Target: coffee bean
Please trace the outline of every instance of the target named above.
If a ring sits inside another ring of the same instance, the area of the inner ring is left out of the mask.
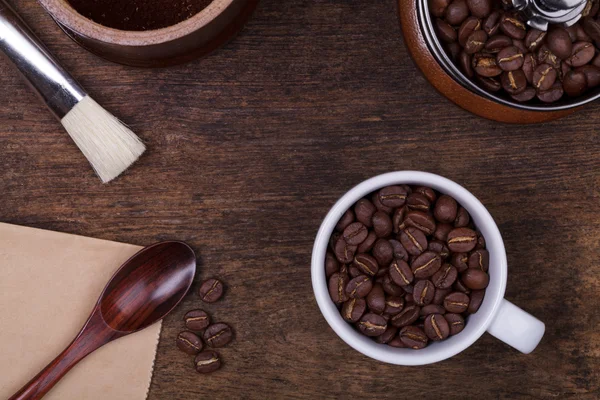
[[[330,278],[333,274],[334,273],[339,271],[339,263],[333,254],[329,251],[327,251],[325,261],[325,268],[326,278]]]
[[[547,64],[556,69],[560,68],[561,60],[557,56],[553,54],[544,43],[540,48],[537,53],[537,57],[538,65],[543,64]]]
[[[462,51],[462,47],[456,42],[452,42],[454,43],[447,43],[445,47],[447,51],[448,56],[455,62],[458,60],[459,55]]]
[[[361,253],[363,254],[358,254],[354,257],[353,264],[361,273],[372,277],[376,275],[379,269],[378,261],[373,257],[367,254]]]
[[[429,211],[431,204],[428,198],[424,195],[419,193],[414,192],[409,194],[406,201],[406,204],[409,209],[413,210],[426,212]]]
[[[486,245],[485,239],[481,233],[482,232],[477,231],[477,238],[478,236],[477,244],[475,248],[476,249],[485,249]]]
[[[500,10],[496,10],[491,13],[483,22],[483,28],[486,33],[490,36],[494,35],[498,32],[503,16],[503,12]]]
[[[445,242],[447,240],[447,236],[449,232],[453,229],[453,226],[448,223],[439,223],[437,224],[436,225],[436,229],[433,235],[433,237],[437,240]]]
[[[438,37],[444,42],[448,43],[452,43],[457,41],[457,33],[453,27],[445,21],[439,18],[435,20],[435,26]]]
[[[398,234],[400,230],[404,228],[403,222],[405,217],[407,207],[403,206],[404,207],[397,208],[394,212],[392,218],[393,232]]]
[[[387,265],[393,260],[394,254],[393,248],[391,243],[387,240],[383,239],[378,239],[373,246],[372,253],[375,259],[379,266]]]
[[[510,37],[503,35],[496,35],[489,38],[486,43],[484,48],[487,53],[495,54],[506,48],[511,46],[513,41]]]
[[[536,94],[537,94],[536,90],[531,87],[526,87],[522,92],[511,96],[514,100],[521,102],[525,102],[535,98]]]
[[[533,79],[533,75],[534,71],[537,67],[537,60],[535,56],[531,53],[529,53],[524,55],[524,62],[522,68],[522,69],[525,74],[528,83],[532,85]]]
[[[348,322],[352,323],[356,323],[362,317],[366,310],[366,300],[358,298],[353,298],[355,299],[350,299],[343,303],[341,314],[344,319]]]
[[[348,272],[350,276],[350,278],[354,278],[360,275],[363,275],[362,271],[358,269],[355,265],[352,265],[348,267]]]
[[[462,272],[466,270],[468,267],[468,254],[464,253],[453,253],[451,257],[451,259],[450,263],[456,268],[458,272]]]
[[[449,24],[454,25],[460,25],[469,15],[469,9],[465,0],[453,0],[447,7],[445,11],[445,19]]]
[[[563,82],[563,87],[564,91],[567,95],[571,97],[575,97],[579,96],[584,93],[587,88],[587,83],[586,76],[583,72],[577,71],[570,71],[565,75]]]
[[[590,17],[585,17],[582,22],[582,28],[587,35],[595,42],[596,46],[600,46],[600,23],[592,18]]]
[[[394,326],[399,328],[402,327],[407,326],[411,324],[416,321],[419,317],[420,311],[420,307],[414,304],[407,304],[402,311],[395,315],[391,318],[390,323]]]
[[[426,251],[415,259],[411,266],[412,271],[415,278],[420,279],[427,278],[431,276],[441,268],[441,259],[440,255],[430,251]]]
[[[478,269],[482,271],[487,272],[489,268],[489,252],[484,249],[479,249],[472,252],[469,256],[468,263],[468,267]]]
[[[464,75],[470,78],[474,77],[474,71],[472,65],[472,57],[468,54],[466,52],[462,51],[459,55],[459,60],[458,62],[460,70],[462,71]]]
[[[457,278],[458,272],[456,268],[450,264],[444,264],[432,277],[432,281],[436,288],[443,289],[450,288]]]
[[[579,41],[573,44],[571,56],[565,59],[567,64],[573,67],[579,67],[584,65],[590,62],[594,57],[595,53],[595,49],[592,43]]]
[[[480,85],[481,86],[485,89],[491,92],[496,92],[502,89],[501,83],[495,78],[489,78],[478,76],[476,78]]]
[[[355,218],[354,213],[352,210],[347,210],[340,219],[337,224],[335,228],[336,230],[341,232],[342,231],[349,225],[353,222]]]
[[[396,337],[398,333],[398,328],[392,326],[388,326],[384,333],[376,337],[375,340],[378,343],[382,344],[386,344]]]
[[[389,242],[391,244],[393,251],[393,258],[407,261],[409,256],[407,251],[404,247],[399,241],[394,239],[390,239]]]
[[[600,85],[600,68],[593,65],[585,65],[576,69],[577,72],[583,72],[586,78],[586,83],[587,81],[588,88],[593,88]]]
[[[341,236],[341,233],[336,231],[334,231],[331,236],[329,242],[329,246],[332,251],[334,251],[336,243]]]
[[[448,234],[447,244],[449,249],[454,252],[468,252],[472,250],[475,246],[477,242],[477,236],[476,232],[471,229],[467,228],[456,228]]]
[[[373,221],[373,229],[376,235],[381,238],[387,237],[391,234],[393,230],[392,221],[389,215],[381,211],[377,211],[373,216],[372,223]]]
[[[436,240],[433,240],[429,242],[428,246],[428,250],[436,253],[439,254],[443,261],[450,257],[450,251],[444,242]]]
[[[468,307],[470,299],[465,293],[457,292],[453,292],[446,296],[444,300],[443,307],[450,313],[455,313],[459,314],[465,312]]]
[[[388,187],[381,189],[378,194],[378,197],[381,204],[387,207],[395,208],[403,206],[405,202],[408,195],[408,191],[404,187],[400,186],[388,186]]]
[[[467,295],[470,294],[471,290],[464,284],[460,278],[457,278],[457,279],[451,288],[455,291],[461,292],[467,294]]]
[[[454,221],[454,227],[458,228],[462,227],[466,227],[469,223],[470,221],[470,217],[467,211],[462,206],[458,208],[456,219]]]
[[[501,77],[502,86],[506,92],[512,95],[516,95],[523,92],[527,86],[527,80],[524,72],[520,68],[519,70],[504,72]]]
[[[533,84],[535,88],[539,91],[544,91],[549,89],[553,85],[556,80],[557,74],[555,69],[551,65],[547,64],[540,64],[535,70],[533,76]]]
[[[374,245],[374,243],[378,240],[377,236],[373,231],[369,231],[367,237],[361,244],[357,246],[357,252],[360,253],[365,253],[371,251]]]
[[[464,50],[467,54],[474,54],[481,51],[484,47],[488,38],[487,34],[482,30],[477,30],[470,35],[467,40],[465,45]]]
[[[549,30],[546,43],[550,51],[561,59],[566,59],[571,56],[573,46],[569,34],[565,29],[561,27],[556,26]]]
[[[484,289],[488,286],[489,282],[489,275],[485,272],[479,269],[469,268],[461,274],[461,281],[470,289],[475,290],[479,290]]]
[[[500,29],[508,36],[514,39],[524,39],[526,35],[526,28],[525,24],[516,13],[508,13],[503,16],[500,26]]]
[[[418,193],[423,195],[429,200],[430,204],[432,204],[436,201],[437,197],[437,196],[434,190],[429,187],[423,186],[417,186],[419,187],[415,187],[413,191],[414,193]]]
[[[505,48],[498,53],[496,58],[498,66],[505,71],[513,71],[520,70],[523,65],[524,61],[524,56],[522,52],[515,46],[511,46],[506,48]]]
[[[387,275],[383,277],[382,284],[384,291],[388,294],[392,296],[400,296],[404,295],[405,291],[403,288],[399,286],[394,283],[389,275]]]
[[[421,349],[427,346],[428,338],[426,334],[419,328],[415,326],[407,326],[402,328],[400,332],[400,338],[402,342],[410,348],[415,349]]]
[[[377,210],[373,203],[367,199],[361,199],[355,204],[354,209],[355,216],[357,221],[368,227],[372,227],[372,216]]]
[[[375,193],[371,198],[371,200],[373,204],[376,208],[378,210],[383,211],[389,214],[391,214],[392,213],[394,209],[392,207],[388,207],[382,204],[377,193]]]
[[[429,339],[436,341],[442,340],[447,338],[450,334],[450,328],[448,323],[444,316],[440,314],[431,314],[425,319],[424,326],[424,330]]]
[[[448,313],[444,315],[444,317],[448,323],[450,331],[450,335],[452,336],[457,334],[461,332],[464,328],[465,324],[464,322],[464,318],[460,315],[455,313]]]
[[[419,211],[409,211],[406,215],[404,222],[405,226],[410,227],[414,227],[420,230],[426,234],[431,235],[435,230],[436,225],[435,221],[432,216],[426,213]]]
[[[547,33],[543,31],[536,29],[531,29],[527,34],[525,38],[525,46],[529,52],[535,52],[543,43]]]
[[[191,332],[187,331],[182,331],[178,336],[176,342],[178,348],[182,351],[188,354],[195,354],[201,351],[203,346],[202,340],[195,334]]]
[[[390,265],[389,269],[389,273],[390,277],[395,284],[401,286],[406,286],[412,283],[414,277],[411,269],[405,261],[396,259]]]
[[[522,40],[513,39],[512,41],[512,45],[518,49],[522,54],[524,54],[528,52],[528,50],[525,46],[524,41]]]
[[[394,337],[391,341],[387,343],[389,347],[390,346],[396,348],[405,348],[407,347],[401,340],[399,336]]]
[[[551,86],[548,90],[542,91],[538,91],[537,96],[540,101],[548,103],[552,103],[558,101],[562,97],[564,92],[561,84],[557,82]]]
[[[456,217],[457,210],[458,206],[456,200],[451,197],[447,195],[442,195],[435,204],[434,211],[434,215],[437,220],[443,223],[448,223],[453,222]]]
[[[199,310],[193,310],[186,313],[184,317],[185,324],[186,328],[192,331],[200,331],[206,328],[210,323],[210,317],[205,311],[197,309]]]
[[[467,313],[472,314],[476,313],[479,309],[483,301],[485,294],[485,290],[475,290],[471,292],[470,297],[470,302],[467,311]]]
[[[479,18],[485,18],[489,16],[492,11],[492,0],[467,0],[467,4],[471,14]]]
[[[471,16],[464,21],[461,25],[458,31],[458,41],[461,47],[465,47],[467,40],[471,34],[480,29],[481,29],[481,20],[475,17]]]
[[[399,296],[388,296],[385,301],[385,305],[384,314],[392,316],[397,314],[402,311],[402,310],[404,306],[404,298]]]
[[[442,314],[442,315],[446,313],[446,311],[442,306],[435,304],[430,304],[421,308],[420,315],[422,317],[426,317],[431,314]]]
[[[383,314],[386,304],[385,303],[385,294],[383,288],[381,284],[374,284],[371,290],[368,294],[366,298],[367,304],[370,311],[377,314]]]
[[[412,293],[406,293],[404,297],[406,305],[414,305],[414,298]],[[413,289],[412,284],[411,286],[407,286],[404,288],[410,288],[412,292]]]
[[[450,4],[451,0],[429,0],[429,9],[432,14],[433,15],[437,17],[441,17],[444,15],[445,11],[449,4]]]
[[[502,73],[502,69],[497,65],[496,57],[490,54],[481,53],[477,53],[473,58],[472,64],[475,71],[478,75],[485,77],[494,77],[499,75]]]
[[[348,244],[343,237],[339,237],[339,238],[335,244],[334,253],[338,261],[343,264],[347,264],[353,261],[355,253],[357,249],[357,246]]]
[[[348,300],[348,296],[345,291],[345,289],[349,281],[349,277],[346,273],[336,272],[329,278],[328,287],[330,296],[333,302],[337,304],[340,304]]]
[[[576,28],[576,41],[592,42],[593,40],[586,32],[583,28],[583,26],[577,23]]]
[[[438,289],[436,290],[432,304],[438,305],[442,305],[445,297],[453,291],[451,288],[447,288],[449,289]]]
[[[419,229],[414,227],[410,227],[405,230],[401,232],[399,238],[402,245],[410,255],[417,256],[427,249],[428,243],[425,234]]]
[[[201,284],[199,291],[199,295],[202,301],[209,303],[215,302],[221,298],[224,291],[224,287],[221,281],[214,279],[208,279]]]
[[[212,350],[206,350],[196,355],[194,362],[195,364],[195,368],[198,373],[211,373],[217,370],[221,367],[221,362],[218,353]]]
[[[360,244],[365,240],[368,235],[368,230],[366,226],[360,222],[354,222],[347,226],[343,232],[343,237],[347,244],[351,245],[356,246]]]
[[[428,280],[421,280],[416,283],[414,287],[413,298],[416,304],[420,306],[428,305],[432,302],[435,292],[435,288],[432,282]]]
[[[209,326],[205,331],[203,337],[204,341],[210,346],[216,348],[222,347],[226,345],[232,341],[233,337],[233,332],[230,326],[224,323],[217,323]]]
[[[382,335],[386,331],[387,327],[387,322],[382,316],[372,313],[367,313],[361,318],[359,323],[357,324],[360,331],[367,336],[373,337]]]
[[[368,276],[364,275],[359,275],[348,282],[345,291],[349,298],[364,298],[371,291],[373,284],[371,280]]]

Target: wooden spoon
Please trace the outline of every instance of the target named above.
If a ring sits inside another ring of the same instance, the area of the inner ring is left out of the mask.
[[[35,377],[8,400],[40,399],[74,366],[85,357],[102,346],[114,340],[146,328],[166,316],[184,298],[192,283],[196,268],[196,258],[192,249],[183,242],[163,242],[144,248],[123,264],[113,276],[103,291],[89,318],[79,333],[70,345]]]

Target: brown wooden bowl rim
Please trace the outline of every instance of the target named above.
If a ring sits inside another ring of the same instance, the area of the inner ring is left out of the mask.
[[[110,44],[126,46],[150,46],[172,41],[186,36],[206,26],[216,18],[231,5],[238,0],[214,0],[203,10],[186,20],[165,28],[143,31],[129,31],[110,28],[95,22],[80,14],[65,0],[38,0],[53,18],[61,25],[85,37]]]

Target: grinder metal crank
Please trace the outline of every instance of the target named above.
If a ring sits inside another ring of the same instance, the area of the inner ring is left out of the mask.
[[[576,23],[582,16],[587,6],[591,6],[591,1],[585,0],[512,0],[514,6],[525,14],[528,18],[528,24],[532,27],[540,30],[547,31],[549,24],[562,24],[568,27]]]

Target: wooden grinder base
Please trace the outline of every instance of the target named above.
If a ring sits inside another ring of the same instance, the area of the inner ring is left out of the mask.
[[[558,111],[529,111],[503,105],[478,95],[464,87],[456,81],[441,67],[428,48],[419,23],[417,7],[417,0],[398,0],[399,8],[399,15],[405,43],[414,61],[425,77],[441,94],[462,108],[472,113],[485,118],[506,123],[519,123],[523,124],[544,122],[554,120],[568,115],[574,112],[578,108]]]

